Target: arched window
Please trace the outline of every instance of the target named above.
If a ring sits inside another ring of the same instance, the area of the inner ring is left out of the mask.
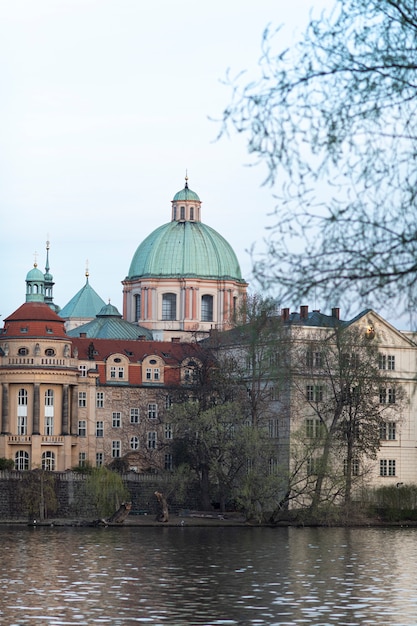
[[[194,220],[194,207],[190,207],[190,220]]]
[[[18,396],[18,405],[21,406],[27,406],[28,402],[28,395],[26,390],[22,388],[23,389],[19,389]]]
[[[208,322],[213,321],[213,296],[209,295],[203,295],[201,301],[201,317],[202,321]]]
[[[17,435],[27,435],[27,429],[28,401],[28,394],[26,390],[22,388],[18,392],[18,401],[17,424]]]
[[[181,220],[185,220],[185,206],[181,206],[180,209],[180,218]]]
[[[55,454],[51,451],[45,451],[42,455],[42,469],[48,471],[54,471],[55,469]]]
[[[25,471],[29,470],[29,456],[28,452],[20,450],[16,452],[15,457],[15,469],[18,471]]]
[[[172,293],[167,293],[162,295],[162,320],[176,320],[176,294]]]
[[[134,298],[135,304],[135,321],[138,321],[141,317],[141,294],[135,294]]]

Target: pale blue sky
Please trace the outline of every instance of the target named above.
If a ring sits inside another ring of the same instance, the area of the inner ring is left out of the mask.
[[[268,23],[285,25],[282,44],[289,43],[297,30],[302,32],[311,4],[309,0],[212,0],[206,3],[185,0],[0,0],[0,204],[3,221],[0,235],[2,267],[2,320],[25,301],[25,277],[38,251],[38,267],[44,271],[46,237],[51,241],[50,264],[55,283],[55,302],[63,307],[83,285],[87,258],[89,262],[90,283],[102,298],[122,309],[122,284],[137,246],[154,228],[170,220],[170,200],[183,185],[187,168],[190,188],[197,192],[203,202],[202,219],[229,240],[239,258],[244,277],[250,281],[251,262],[247,251],[254,242],[261,251],[269,214],[275,206],[272,189],[260,186],[267,172],[260,167],[246,167],[250,162],[243,139],[236,136],[215,141],[219,126],[208,118],[219,118],[231,95],[222,82],[229,67],[233,75],[243,70],[255,71],[260,52],[262,32]],[[315,12],[331,0],[314,1]]]

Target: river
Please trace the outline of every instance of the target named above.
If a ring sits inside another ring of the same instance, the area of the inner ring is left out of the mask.
[[[94,528],[0,526],[1,556],[0,587],[0,623],[4,626],[128,625],[132,624],[229,626],[298,625],[388,626],[417,624],[417,529],[397,528],[392,529],[258,528],[148,527]]]

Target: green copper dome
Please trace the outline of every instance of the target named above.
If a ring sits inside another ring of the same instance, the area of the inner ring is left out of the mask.
[[[200,202],[200,199],[198,195],[193,191],[188,188],[188,184],[186,182],[185,188],[175,194],[174,199],[173,197],[173,202],[182,201],[195,201]]]
[[[226,240],[212,228],[200,222],[182,221],[173,221],[159,227],[148,236],[138,247],[133,257],[129,270],[128,279],[143,277],[191,277],[215,279],[230,279],[244,282],[242,278],[239,263],[233,250]],[[198,199],[198,196],[189,190],[182,190],[175,197],[186,192],[191,193]]]
[[[36,265],[27,273],[26,280],[27,282],[31,282],[36,281],[34,282],[44,283],[44,274],[38,269]]]

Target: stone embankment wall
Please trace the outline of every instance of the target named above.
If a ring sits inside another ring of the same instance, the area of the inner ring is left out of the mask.
[[[182,509],[199,509],[198,493],[196,489],[191,489],[180,501],[176,496],[176,490],[171,488],[166,478],[160,478],[153,476],[130,473],[122,476],[124,482],[131,496],[133,514],[145,514],[156,515],[159,510],[154,491],[161,491],[166,495],[171,514],[175,514]],[[60,473],[54,472],[49,475],[54,478],[52,482],[58,504],[57,510],[48,514],[48,518],[61,518],[77,520],[93,520],[97,516],[94,506],[87,498],[85,492],[85,476],[76,472],[68,472]],[[27,487],[24,487],[25,472],[14,472],[0,471],[0,520],[18,520],[29,519],[34,516],[30,511],[29,497]],[[35,485],[33,489],[39,489],[40,485]],[[49,485],[45,485],[46,490]]]

